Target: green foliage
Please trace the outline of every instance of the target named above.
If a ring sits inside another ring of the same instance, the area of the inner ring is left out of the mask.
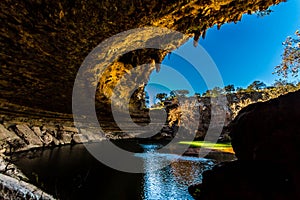
[[[212,92],[212,97],[214,97],[218,96],[223,93],[223,89],[217,86],[218,87],[214,87],[211,92]]]
[[[199,93],[195,93],[194,95],[198,100],[201,96],[201,94]]]
[[[223,151],[225,152],[234,153],[231,143],[217,143],[202,141],[182,141],[178,143],[181,144],[190,145],[192,147],[198,147],[205,148],[213,150]]]
[[[211,90],[208,90],[201,95],[204,97],[210,97],[211,95]]]
[[[245,91],[245,89],[241,87],[237,87],[236,90],[237,93],[241,93]]]
[[[232,147],[230,143],[215,143],[203,141],[182,141],[178,143],[181,144],[187,144],[195,147],[212,148],[228,148]]]
[[[282,79],[278,79],[277,81],[276,79],[273,85],[275,87],[282,87],[286,85],[287,85],[287,81]]]
[[[214,89],[208,90],[204,93],[203,94],[204,97],[216,97],[223,93],[224,91],[225,90],[221,88],[217,86],[216,87],[212,88]]]
[[[248,86],[247,89],[247,90],[251,92],[252,91],[258,90],[266,88],[266,84],[261,81],[257,81],[257,80],[255,81]]]
[[[288,36],[284,43],[283,41],[284,51],[282,55],[282,60],[281,64],[275,67],[275,71],[274,73],[281,77],[288,78],[289,73],[290,74],[295,77],[297,77],[299,73],[300,61],[300,31],[298,30],[297,29],[294,36]]]
[[[226,93],[230,93],[235,91],[235,88],[233,84],[232,84],[225,86],[224,89]]]
[[[165,93],[160,93],[156,94],[156,99],[159,99],[162,104],[163,100],[167,97],[167,94]]]

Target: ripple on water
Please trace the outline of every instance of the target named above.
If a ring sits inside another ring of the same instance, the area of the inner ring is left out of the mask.
[[[144,166],[145,172],[143,180],[143,190],[142,199],[148,200],[157,199],[157,200],[164,199],[193,199],[188,192],[188,186],[201,182],[202,176],[203,171],[210,169],[214,166],[215,162],[213,160],[209,159],[193,157],[181,156],[173,154],[168,154],[158,153],[152,150],[144,153],[136,153],[135,156],[142,158],[144,161]]]

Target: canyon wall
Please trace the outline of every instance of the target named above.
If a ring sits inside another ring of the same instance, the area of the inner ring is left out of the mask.
[[[102,41],[118,33],[135,28],[147,26],[166,27],[190,35],[194,34],[195,41],[199,39],[201,34],[204,38],[206,29],[216,24],[221,25],[228,22],[237,22],[242,18],[242,14],[266,9],[271,5],[279,3],[284,0],[253,0],[249,1],[231,0],[183,1],[179,0],[169,1],[141,1],[137,0],[129,1],[100,1],[95,0],[85,1],[69,1],[65,0],[53,1],[32,0],[19,2],[8,0],[0,1],[1,10],[0,15],[0,42],[1,46],[0,65],[0,85],[1,89],[0,98],[6,101],[31,107],[47,110],[67,113],[71,113],[72,90],[77,71],[87,55],[93,49]],[[138,64],[143,64],[161,61],[166,52],[154,50],[150,53],[133,53],[114,61],[100,81],[100,94],[96,96],[104,103],[108,102],[111,89],[125,72]],[[149,74],[154,68],[146,67],[140,71],[141,76]],[[143,35],[140,39],[144,42],[151,41],[153,35]],[[183,38],[174,49],[188,39]],[[109,49],[112,50],[118,47],[112,45]],[[115,80],[109,79],[110,75]]]

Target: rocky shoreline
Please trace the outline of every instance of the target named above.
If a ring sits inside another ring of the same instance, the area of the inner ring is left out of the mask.
[[[218,199],[225,196],[229,198],[235,195],[244,199],[259,198],[263,198],[269,195],[274,199],[294,199],[300,196],[299,192],[294,188],[299,188],[299,165],[300,157],[297,148],[300,144],[298,122],[300,118],[300,111],[297,105],[300,97],[300,90],[265,102],[256,103],[242,109],[237,116],[228,126],[229,135],[232,139],[232,144],[238,160],[218,165],[211,170],[204,173],[202,184],[190,187],[190,193],[197,199]],[[15,152],[25,151],[36,148],[48,148],[65,145],[92,142],[97,142],[107,139],[127,139],[132,140],[131,136],[119,134],[113,135],[109,133],[105,136],[88,132],[83,133],[74,126],[71,121],[65,122],[33,123],[24,119],[23,121],[12,120],[8,121],[2,120],[0,124],[0,169],[1,173],[0,184],[5,194],[0,195],[19,195],[19,187],[28,188],[21,191],[35,191],[34,186],[26,183],[27,179],[17,168],[9,163],[5,156]],[[166,129],[151,139],[166,142],[166,138],[171,139],[172,130]],[[269,185],[274,188],[277,188],[274,194],[264,186]],[[216,182],[220,191],[217,196],[215,194]],[[46,197],[36,196],[36,199],[48,199]],[[232,188],[239,188],[238,191],[232,191]],[[259,184],[262,180],[265,184]],[[192,154],[196,154],[193,152],[186,152]],[[242,185],[237,185],[237,183],[242,183]],[[7,185],[3,183],[12,183]]]
[[[52,200],[56,199],[52,196],[46,193],[37,187],[29,183],[28,184],[28,179],[14,164],[10,163],[9,159],[4,155],[0,153],[0,195],[1,199],[5,200],[18,199],[44,200]]]
[[[15,165],[11,163],[9,155],[17,152],[28,151],[37,148],[50,148],[59,146],[101,141],[105,139],[100,135],[87,132],[83,134],[74,126],[69,126],[72,122],[64,123],[68,126],[63,125],[52,125],[56,123],[48,123],[48,125],[40,125],[37,123],[30,124],[32,123],[21,121],[11,121],[7,122],[2,120],[0,124],[0,197],[5,200],[16,199],[30,199],[34,200],[37,199],[51,200],[56,198],[46,193],[37,187],[29,183],[28,184],[28,179]]]
[[[1,152],[6,154],[16,152],[24,151],[35,148],[59,146],[63,145],[76,144],[90,142],[97,142],[103,140],[104,138],[97,134],[86,132],[84,134],[80,133],[78,129],[74,127],[62,126],[40,126],[42,127],[35,126],[31,126],[24,123],[22,124],[16,124],[6,127],[2,124],[0,124],[0,146]]]

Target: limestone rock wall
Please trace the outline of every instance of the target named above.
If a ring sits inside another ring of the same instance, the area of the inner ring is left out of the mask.
[[[57,146],[63,145],[83,143],[92,142],[98,142],[104,139],[104,136],[101,135],[101,133],[98,134],[90,132],[86,132],[82,133],[78,129],[74,127],[60,126],[40,126],[42,127],[27,124],[25,123],[18,124],[13,124],[7,127],[0,123],[0,149],[1,153],[9,153],[28,150],[33,148]]]
[[[221,133],[221,138],[229,141],[230,139],[228,135],[230,131],[230,124],[235,118],[238,115],[239,111],[251,104],[254,104],[258,102],[262,102],[278,97],[279,94],[274,95],[270,95],[271,91],[252,91],[254,92],[234,93],[225,95],[227,100],[224,105],[216,105],[216,98],[208,97],[200,97],[196,101],[194,97],[188,98],[182,101],[179,106],[177,101],[173,102],[173,104],[165,106],[168,112],[168,121],[170,128],[174,125],[180,125],[189,128],[193,129],[193,125],[189,124],[183,124],[190,122],[198,122],[198,128],[196,132],[196,137],[199,139],[203,139],[206,135],[207,131],[209,127],[213,129],[217,124],[211,124],[212,108],[214,105],[214,111],[217,117],[219,117],[219,121],[224,123],[223,129]],[[194,130],[189,130],[192,135]]]
[[[219,1],[209,0],[205,1],[199,0],[190,1],[186,0],[163,1],[149,0],[142,1],[138,0],[128,1],[119,0],[115,1],[100,1],[96,0],[82,1],[77,0],[73,1],[63,0],[56,1],[44,0],[34,0],[24,1],[2,0],[0,4],[0,44],[1,48],[0,61],[0,84],[1,90],[0,97],[14,103],[47,110],[63,112],[71,112],[71,98],[74,80],[78,69],[89,52],[105,39],[118,33],[134,28],[148,26],[168,27],[181,32],[195,35],[197,41],[201,34],[204,38],[206,29],[216,24],[220,25],[227,22],[236,22],[240,20],[243,13],[250,13],[259,9],[264,9],[283,0],[223,0]],[[162,52],[156,51],[148,59],[162,57]],[[144,35],[142,41],[146,41],[152,37]],[[147,74],[150,70],[140,71]]]

